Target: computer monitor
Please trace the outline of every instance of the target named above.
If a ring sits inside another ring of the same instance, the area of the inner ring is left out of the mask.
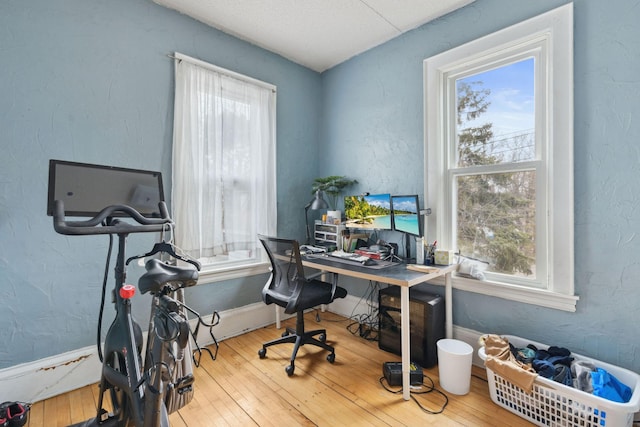
[[[413,236],[422,237],[422,231],[418,195],[395,195],[391,197],[392,205],[393,229]]]
[[[346,223],[346,227],[362,229],[392,230],[391,213],[391,196],[388,192],[382,194],[369,194],[354,196],[345,196],[344,201]]]
[[[50,160],[49,169],[49,181],[47,214],[53,216],[54,200],[62,200],[64,204],[65,216],[94,217],[105,207],[113,205],[127,205],[135,209],[146,217],[160,217],[159,202],[164,200],[162,177],[160,172],[81,163],[56,160]],[[115,213],[115,215],[126,215],[123,213]]]

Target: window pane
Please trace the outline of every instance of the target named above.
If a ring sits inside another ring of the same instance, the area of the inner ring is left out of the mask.
[[[457,167],[505,163],[531,160],[535,158],[535,144],[534,131],[535,125],[534,102],[534,59],[530,58],[518,62],[456,80],[457,105]]]
[[[173,185],[174,219],[181,225],[176,230],[175,240],[184,252],[200,260],[205,268],[210,270],[247,267],[262,261],[262,251],[256,238],[257,233],[273,234],[276,219],[274,158],[275,146],[275,89],[228,74],[225,70],[193,64],[187,59],[176,63],[176,109],[173,157],[174,180]]]
[[[530,171],[464,176],[457,177],[458,196],[457,201],[457,245],[462,255],[486,261],[490,264],[487,271],[535,278],[535,171]]]

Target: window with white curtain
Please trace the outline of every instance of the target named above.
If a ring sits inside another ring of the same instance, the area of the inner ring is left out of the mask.
[[[523,302],[575,312],[573,245],[573,10],[570,4],[425,60],[425,200],[434,213],[427,220],[428,240],[437,239],[440,247],[459,251],[476,274],[459,275],[453,280],[456,288]]]
[[[181,54],[176,54],[172,192],[173,217],[176,224],[175,239],[177,246],[203,264],[202,273],[215,280],[262,272],[265,260],[256,234],[274,234],[276,229],[276,87]]]

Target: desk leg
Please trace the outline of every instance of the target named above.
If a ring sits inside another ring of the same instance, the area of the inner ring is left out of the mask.
[[[401,346],[402,370],[403,400],[410,400],[410,319],[409,292],[409,287],[401,286]]]
[[[446,338],[453,339],[452,322],[452,276],[450,272],[445,275],[445,318]]]

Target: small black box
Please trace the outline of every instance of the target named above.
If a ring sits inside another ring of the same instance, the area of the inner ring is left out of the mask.
[[[387,382],[391,386],[402,386],[402,362],[383,362],[383,375]],[[410,367],[410,385],[423,385],[423,372],[421,367],[412,361]]]

